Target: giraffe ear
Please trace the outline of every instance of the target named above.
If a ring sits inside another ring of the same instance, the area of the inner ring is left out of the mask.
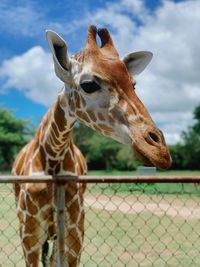
[[[150,62],[153,56],[153,55],[151,52],[147,51],[139,51],[141,52],[136,52],[127,54],[122,60],[123,60],[131,76],[135,75],[140,74],[146,67]]]
[[[56,33],[50,30],[47,30],[46,33],[46,37],[51,51],[53,56],[55,73],[62,81],[66,83],[69,79],[69,71],[70,63],[69,58],[67,54],[67,46],[64,40]]]

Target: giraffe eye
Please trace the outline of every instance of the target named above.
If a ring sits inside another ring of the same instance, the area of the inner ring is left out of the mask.
[[[80,85],[83,90],[87,93],[89,93],[87,94],[93,93],[101,89],[101,87],[94,81],[85,81],[87,82],[82,82]]]

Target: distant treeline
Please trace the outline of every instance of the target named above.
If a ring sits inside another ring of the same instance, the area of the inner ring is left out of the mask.
[[[73,137],[74,141],[81,150],[87,159],[89,167],[89,169],[106,169],[129,170],[133,170],[137,168],[137,166],[142,164],[135,158],[131,149],[124,145],[120,144],[113,140],[99,134],[87,127],[81,124],[77,124],[73,130]],[[10,110],[2,108],[0,110],[0,171],[9,170],[11,169],[12,163],[16,155],[22,146],[32,138],[34,134],[34,130],[31,125],[30,121],[26,121],[15,118],[14,113]],[[190,127],[182,133],[182,142],[176,145],[170,146],[170,149],[173,160],[172,169],[200,169],[200,105],[194,109],[194,125]]]
[[[200,105],[195,108],[195,109],[193,113],[194,120],[194,124],[186,129],[187,130],[182,133],[182,142],[178,144],[171,146],[170,149],[173,160],[173,164],[172,168],[175,169],[186,169],[195,170],[200,169]]]

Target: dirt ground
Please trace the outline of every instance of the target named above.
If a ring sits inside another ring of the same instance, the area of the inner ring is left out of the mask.
[[[88,193],[85,197],[85,206],[97,209],[102,209],[113,212],[120,212],[126,214],[135,214],[139,213],[150,212],[158,216],[169,215],[167,216],[175,217],[179,216],[185,219],[200,219],[200,203],[193,200],[194,199],[189,199],[186,201],[170,198],[152,197],[154,198],[145,196],[145,198],[139,198],[140,202],[137,197],[133,196],[128,196],[124,198],[123,197],[115,196],[109,197],[105,195],[101,195],[95,196]]]

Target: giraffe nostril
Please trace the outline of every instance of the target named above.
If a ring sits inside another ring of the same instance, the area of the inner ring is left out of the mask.
[[[159,138],[155,133],[151,132],[149,132],[149,136],[154,142],[159,143],[160,139]]]
[[[157,144],[160,143],[160,139],[158,135],[152,132],[148,132],[148,133],[145,139],[147,142],[148,143],[151,145],[155,145],[156,142]]]

